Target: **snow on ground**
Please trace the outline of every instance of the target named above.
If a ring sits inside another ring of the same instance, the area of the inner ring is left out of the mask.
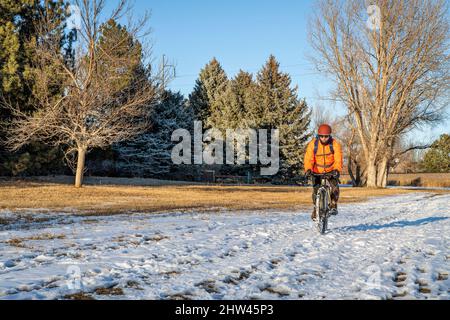
[[[406,195],[373,199],[367,202],[341,205],[339,215],[331,218],[329,234],[320,236],[310,221],[310,212],[228,212],[206,213],[140,214],[100,217],[96,216],[84,217],[53,213],[48,215],[34,213],[14,221],[16,214],[0,212],[0,219],[9,223],[0,225],[0,299],[60,299],[79,292],[96,299],[301,299],[450,299],[449,261],[450,219],[450,194],[415,193]]]

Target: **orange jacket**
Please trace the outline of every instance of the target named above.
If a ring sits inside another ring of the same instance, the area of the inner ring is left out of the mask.
[[[342,172],[342,168],[343,158],[341,144],[337,140],[333,138],[333,144],[334,154],[332,154],[329,145],[323,145],[319,140],[317,152],[314,156],[314,148],[316,137],[307,146],[305,155],[304,160],[304,168],[305,172],[310,169],[315,173],[321,173],[330,172],[334,170],[339,170],[337,171]]]

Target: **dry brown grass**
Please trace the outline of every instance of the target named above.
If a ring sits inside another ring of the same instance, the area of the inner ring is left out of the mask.
[[[408,186],[431,187],[450,187],[450,173],[416,173],[414,174],[390,174],[388,178],[388,184],[395,186]],[[344,175],[340,178],[343,183],[351,183],[350,175]]]
[[[6,241],[5,243],[6,243],[11,246],[22,248],[26,247],[25,246],[22,241],[24,240],[22,239],[17,238],[13,238],[11,239]]]
[[[311,188],[283,186],[218,186],[196,185],[140,186],[97,186],[89,185],[77,190],[72,185],[37,182],[7,182],[0,182],[0,209],[6,209],[14,211],[24,211],[28,209],[38,209],[63,212],[73,212],[96,215],[101,214],[112,214],[128,212],[153,212],[196,210],[205,211],[214,210],[220,208],[235,210],[284,209],[296,209],[309,207],[311,203]],[[417,190],[370,189],[363,188],[341,188],[341,203],[363,201],[371,197],[375,197],[409,193]],[[448,191],[432,191],[436,193],[448,193]]]
[[[49,240],[60,239],[64,239],[67,237],[63,234],[59,234],[59,235],[48,233],[41,233],[43,234],[38,234],[33,236],[21,238],[13,238],[6,241],[4,242],[11,246],[18,247],[26,247],[24,243],[22,242],[31,240],[38,241]]]
[[[67,237],[63,234],[55,235],[57,234],[46,233],[42,233],[44,234],[38,234],[24,239],[27,240],[36,240],[40,241],[45,240],[64,239]]]

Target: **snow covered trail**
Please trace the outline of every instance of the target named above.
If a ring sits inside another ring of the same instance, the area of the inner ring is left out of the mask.
[[[96,299],[389,299],[393,298],[450,299],[450,281],[448,276],[450,269],[450,194],[417,193],[405,195],[373,199],[364,203],[340,205],[340,214],[329,222],[330,233],[320,236],[310,221],[310,212],[229,212],[207,213],[140,214],[99,217],[83,217],[58,214],[33,214],[33,223],[27,215],[17,222],[0,225],[0,299],[60,299],[79,292]],[[9,221],[14,215],[3,211],[0,220]]]

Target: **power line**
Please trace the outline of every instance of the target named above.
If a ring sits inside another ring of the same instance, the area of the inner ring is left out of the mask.
[[[290,77],[293,78],[309,76],[314,75],[319,75],[323,73],[317,72],[309,72],[311,73],[297,74],[292,74],[294,75],[289,74]],[[171,87],[176,87],[193,86],[196,84],[194,83],[188,83],[184,84],[178,84]],[[181,76],[177,76],[173,79],[181,78]],[[183,76],[186,77],[187,75]]]
[[[261,67],[256,67],[258,68],[246,68],[245,70],[242,68],[232,69],[228,71],[230,72],[237,72],[241,70],[246,71],[257,71],[261,69]],[[296,64],[284,65],[280,65],[280,69],[287,68],[302,66],[309,66],[310,64],[303,63],[301,64]],[[196,74],[184,74],[175,76],[174,78],[178,78],[193,77],[200,75],[198,73]]]

